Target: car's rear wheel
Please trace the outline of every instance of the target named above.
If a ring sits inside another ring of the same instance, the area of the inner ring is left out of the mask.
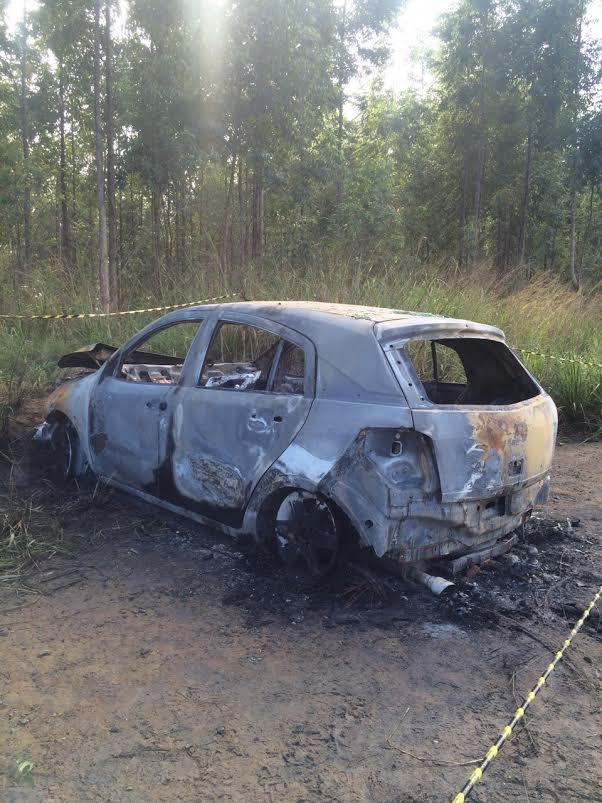
[[[333,569],[337,559],[340,543],[340,528],[337,514],[325,499],[305,491],[298,490],[288,493],[282,500],[276,512],[275,527],[275,546],[278,555],[289,568],[293,569],[300,565],[314,578],[323,577]]]

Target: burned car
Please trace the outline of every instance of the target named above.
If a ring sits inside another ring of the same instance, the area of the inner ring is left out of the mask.
[[[35,436],[50,449],[57,468],[66,479],[90,472],[118,488],[232,534],[246,534],[271,545],[290,563],[302,559],[316,576],[332,568],[343,536],[352,531],[363,546],[402,565],[424,567],[423,561],[457,556],[491,554],[547,498],[557,423],[555,404],[506,344],[500,329],[467,321],[397,310],[323,303],[266,301],[200,306],[170,313],[143,329],[119,349],[101,343],[60,358],[59,366],[83,370],[62,383],[50,396],[47,417]]]

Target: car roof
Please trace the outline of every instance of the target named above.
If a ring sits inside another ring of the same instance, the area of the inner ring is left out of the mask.
[[[216,313],[223,318],[236,315],[258,326],[263,319],[296,331],[310,340],[315,347],[317,355],[316,396],[399,405],[400,386],[391,369],[385,350],[414,337],[485,337],[504,341],[503,333],[498,329],[469,321],[458,320],[436,315],[386,308],[313,301],[287,301],[268,300],[235,302],[190,307],[170,313],[160,320],[163,325],[201,316],[207,313]]]
[[[353,325],[353,321],[362,321],[372,324],[392,320],[403,320],[415,317],[420,313],[401,310],[370,306],[314,301],[278,300],[231,302],[217,305],[220,309],[243,313],[255,314],[284,321],[301,319],[308,324],[313,321],[321,323],[330,323],[338,326]]]
[[[239,313],[259,316],[286,325],[306,335],[315,341],[322,341],[325,334],[333,329],[353,331],[372,329],[379,340],[402,339],[406,336],[419,335],[429,330],[445,331],[448,336],[455,336],[463,333],[503,339],[503,333],[497,328],[474,322],[435,314],[372,306],[313,301],[279,300],[231,302],[211,306],[224,312]],[[208,307],[194,307],[189,309],[202,310]]]

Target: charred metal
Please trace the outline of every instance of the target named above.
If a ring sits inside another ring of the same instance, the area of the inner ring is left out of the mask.
[[[67,466],[71,473],[89,470],[115,485],[165,507],[227,531],[295,548],[316,565],[329,565],[344,527],[352,527],[363,545],[404,565],[451,556],[495,554],[501,540],[521,525],[534,507],[547,499],[557,420],[553,402],[506,344],[501,330],[475,323],[403,311],[303,302],[247,302],[191,308],[171,313],[145,328],[120,348],[99,343],[61,358],[60,366],[89,369],[84,375],[65,382],[49,398],[48,415],[35,436],[58,451],[66,442],[73,455]],[[170,349],[146,348],[168,333]],[[189,341],[178,340],[181,327],[188,327]],[[312,540],[321,546],[308,553]]]

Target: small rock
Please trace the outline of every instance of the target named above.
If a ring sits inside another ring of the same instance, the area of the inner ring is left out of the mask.
[[[30,722],[29,718],[25,717],[23,717],[19,719],[18,722],[20,725],[26,725]]]
[[[36,656],[39,658],[46,657],[51,655],[51,653],[49,650],[45,650],[43,651]]]
[[[513,562],[511,569],[511,573],[516,577],[522,578],[526,576],[530,569],[529,564],[520,560]]]
[[[0,628],[0,637],[4,636],[8,636],[10,631],[8,629],[4,628]]]
[[[217,727],[215,732],[216,734],[221,736],[225,735],[226,731],[224,726],[221,726]]]
[[[198,549],[197,554],[202,561],[206,561],[214,558],[214,553],[209,549],[203,549]]]
[[[533,545],[528,545],[527,547],[527,551],[530,556],[534,556],[538,554],[539,550]]]
[[[109,727],[109,732],[114,733],[118,733],[120,732],[120,728],[116,725],[115,726],[114,724]]]
[[[138,653],[139,657],[145,657],[151,653],[151,649],[149,648],[141,648]]]

